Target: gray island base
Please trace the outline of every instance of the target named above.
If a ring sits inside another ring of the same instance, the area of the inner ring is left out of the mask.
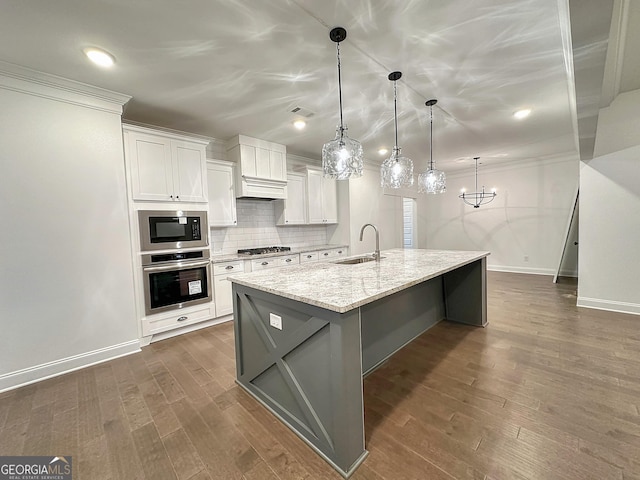
[[[366,457],[364,423],[363,376],[370,372],[401,348],[443,319],[478,326],[486,326],[486,252],[419,250],[395,250],[382,251],[383,260],[353,265],[323,263],[297,266],[233,276],[237,383],[265,406],[346,478],[351,475]]]

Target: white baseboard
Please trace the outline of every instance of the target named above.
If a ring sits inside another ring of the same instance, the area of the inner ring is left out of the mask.
[[[512,266],[487,265],[487,271],[492,271],[512,273],[518,273],[540,275],[548,275],[553,276],[556,270],[545,268],[522,267]]]
[[[0,376],[0,392],[10,390],[87,367],[110,360],[140,351],[140,343],[137,339],[132,341],[123,343],[43,364],[6,374]]]
[[[629,314],[640,315],[640,304],[631,303],[589,298],[579,296],[577,299],[577,306],[582,307],[616,312]]]

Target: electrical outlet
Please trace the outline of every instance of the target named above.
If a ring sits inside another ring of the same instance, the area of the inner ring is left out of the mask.
[[[280,316],[273,313],[270,313],[270,326],[280,330],[282,330],[282,319]]]

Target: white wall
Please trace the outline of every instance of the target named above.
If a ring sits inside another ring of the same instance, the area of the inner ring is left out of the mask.
[[[135,313],[130,242],[120,115],[121,107],[104,100],[111,92],[95,92],[105,98],[97,99],[90,94],[74,92],[84,88],[67,81],[62,91],[42,83],[33,84],[21,76],[0,73],[0,204],[2,208],[0,243],[0,312],[2,331],[0,338],[0,391],[85,365],[138,350],[138,324]]]
[[[486,250],[492,252],[488,259],[488,268],[495,270],[553,275],[557,269],[569,217],[578,183],[578,160],[576,154],[575,158],[568,158],[493,166],[479,165],[478,188],[484,184],[487,191],[495,187],[499,193],[493,202],[476,209],[463,203],[458,197],[461,188],[465,187],[470,192],[475,189],[474,168],[470,167],[467,171],[448,175],[446,193],[439,195],[421,195],[417,196],[418,212],[418,248],[469,250]]]
[[[582,306],[640,314],[640,281],[637,276],[640,269],[640,255],[637,248],[640,243],[640,114],[640,90],[618,95],[609,107],[601,110],[598,122],[594,159],[581,163],[580,188],[580,238],[579,263],[578,305]]]
[[[362,177],[339,182],[339,208],[341,228],[330,234],[330,243],[348,243],[350,247],[350,254],[356,254],[369,253],[375,251],[375,233],[369,226],[364,233],[363,242],[359,241],[360,230],[365,223],[372,223],[378,228],[380,239],[380,249],[402,248],[403,242],[403,223],[402,196],[387,195],[380,186],[380,178],[379,169],[374,167],[366,167]],[[348,198],[348,205],[344,205],[344,198]],[[348,225],[348,232],[344,227]]]

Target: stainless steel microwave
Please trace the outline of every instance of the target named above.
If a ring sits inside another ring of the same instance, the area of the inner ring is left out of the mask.
[[[140,243],[142,252],[175,249],[182,249],[194,247],[201,248],[208,246],[208,227],[206,211],[139,211]]]

